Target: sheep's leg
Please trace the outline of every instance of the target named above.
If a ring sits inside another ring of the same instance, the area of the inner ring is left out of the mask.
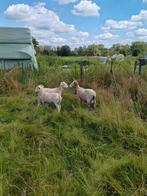
[[[96,100],[94,100],[93,105],[92,105],[95,110],[96,107]]]
[[[78,97],[79,102],[80,100],[80,104],[81,106],[83,102],[82,98]]]
[[[41,104],[41,102],[39,98],[38,99],[38,108]]]
[[[61,105],[57,105],[57,111],[60,112],[61,110]]]
[[[88,100],[86,100],[87,105],[89,106],[90,104]]]
[[[61,110],[61,105],[58,105],[58,112],[62,111]]]
[[[96,102],[95,100],[94,107],[95,109],[96,107]]]
[[[87,103],[88,107],[90,107],[91,103],[90,97],[87,97]]]
[[[96,108],[96,98],[95,98],[91,101],[90,102],[90,106],[94,108]]]
[[[61,105],[56,103],[55,104],[56,107],[58,112],[62,111],[61,110]]]
[[[89,107],[97,108],[96,107],[96,98],[94,96],[91,100],[91,98],[88,98],[87,103]]]

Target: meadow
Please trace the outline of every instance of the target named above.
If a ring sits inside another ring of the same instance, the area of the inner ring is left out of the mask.
[[[141,76],[133,73],[133,61],[132,57],[127,57],[122,63],[114,63],[113,68],[113,74],[110,73],[110,64],[100,65],[96,57],[58,57],[38,56],[39,71],[23,70],[16,68],[8,72],[0,71],[0,195],[5,196],[69,196],[142,196],[147,195],[147,89],[147,71],[145,67]],[[73,79],[78,79],[82,86],[95,89],[97,93],[97,106],[95,110],[89,108],[84,104],[80,104],[72,89],[67,89],[63,95],[62,110],[59,114],[52,105],[37,108],[37,102],[34,90],[36,85],[41,83],[49,87],[53,87],[58,86],[60,81],[64,81],[69,84]],[[75,60],[87,60],[91,63],[85,70],[84,75],[84,79],[80,82],[79,67]],[[62,64],[71,64],[70,68],[66,70],[62,69]]]

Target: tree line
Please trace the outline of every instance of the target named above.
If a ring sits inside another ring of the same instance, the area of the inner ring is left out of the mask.
[[[38,54],[39,53],[44,55],[55,56],[110,56],[114,54],[122,54],[125,56],[129,55],[136,56],[140,56],[147,55],[147,42],[140,41],[132,42],[131,45],[126,44],[126,45],[119,44],[115,44],[111,46],[113,47],[107,48],[102,44],[92,44],[88,46],[80,46],[76,48],[72,49],[67,45],[59,46],[55,47],[51,46],[40,46],[38,41],[34,38],[33,39],[33,44]]]

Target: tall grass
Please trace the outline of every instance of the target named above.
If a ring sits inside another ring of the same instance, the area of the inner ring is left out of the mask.
[[[61,80],[68,82],[75,78],[79,80],[79,67],[75,62],[69,70],[62,70],[60,64],[52,65],[47,64],[48,57],[39,57],[40,68],[39,72],[35,72],[27,70],[23,73],[22,70],[16,69],[8,73],[2,73],[0,83],[0,155],[0,195],[36,195],[40,196],[49,195],[85,195],[89,196],[94,195],[146,195],[146,190],[147,172],[146,168],[147,162],[147,110],[146,106],[147,90],[146,73],[143,76],[133,75],[131,65],[127,62],[115,65],[113,76],[109,72],[109,65],[97,65],[91,64],[85,71],[84,80],[79,82],[84,86],[94,88],[97,92],[97,108],[93,111],[84,104],[80,104],[72,90],[66,90],[63,96],[62,109],[61,114],[57,113],[53,106],[36,107],[37,103],[34,93],[34,86],[41,83],[50,87],[58,85]]]

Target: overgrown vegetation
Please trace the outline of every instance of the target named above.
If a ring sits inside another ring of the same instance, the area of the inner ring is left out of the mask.
[[[97,93],[97,108],[94,110],[89,109],[85,104],[80,104],[74,93],[71,89],[66,90],[63,96],[62,111],[59,115],[53,106],[37,107],[37,103],[34,91],[34,86],[40,83],[50,87],[56,86],[63,80],[69,83],[74,79],[79,79],[79,68],[74,57],[59,58],[53,57],[51,58],[39,56],[38,60],[40,68],[39,72],[34,72],[30,70],[20,70],[17,68],[7,73],[1,72],[0,77],[0,161],[0,195],[39,195],[59,195],[63,196],[68,195],[81,195],[86,196],[96,195],[116,196],[130,195],[139,196],[146,195],[147,173],[147,105],[147,78],[145,69],[142,76],[134,75],[131,59],[128,59],[123,62],[114,65],[113,76],[110,72],[110,65],[99,65],[96,58],[90,58],[90,65],[85,69],[84,76],[84,80],[79,82],[84,86],[94,88]],[[61,65],[70,61],[71,69],[63,70]]]

